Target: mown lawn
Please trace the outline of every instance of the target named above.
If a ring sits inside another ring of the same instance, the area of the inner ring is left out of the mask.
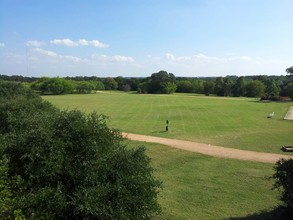
[[[211,157],[184,151],[156,144],[143,143],[137,142],[128,142],[129,147],[133,147],[143,145],[147,148],[147,153],[152,159],[152,164],[159,179],[163,181],[163,189],[160,194],[159,201],[162,208],[162,214],[155,219],[197,219],[201,220],[212,219],[228,219],[234,217],[244,217],[257,214],[257,219],[268,219],[269,213],[274,207],[278,205],[278,191],[272,190],[273,180],[269,178],[273,173],[272,164],[267,164],[254,162],[225,159]]]
[[[102,92],[97,94],[77,95],[42,96],[45,99],[63,109],[79,109],[88,113],[94,111],[110,116],[109,125],[122,131],[149,135],[188,140],[222,146],[257,151],[281,153],[280,148],[283,145],[293,145],[293,121],[287,121],[282,119],[293,102],[281,102],[261,103],[255,99],[243,98],[231,98],[209,97],[187,94],[161,95],[144,95],[127,93],[111,92]],[[169,120],[170,131],[168,133],[164,132],[166,119]],[[268,120],[267,115],[272,112],[276,112],[274,118]]]

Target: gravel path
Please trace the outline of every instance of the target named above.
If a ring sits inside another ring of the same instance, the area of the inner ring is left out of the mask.
[[[289,109],[289,110],[284,118],[286,120],[293,120],[293,107],[292,105]]]
[[[228,158],[241,160],[245,160],[261,162],[266,163],[274,163],[278,160],[282,158],[289,159],[287,158],[292,158],[291,156],[281,155],[282,154],[267,153],[251,151],[241,150],[232,148],[228,148],[193,142],[175,139],[162,138],[158,137],[135,134],[127,133],[122,133],[124,137],[129,138],[127,139],[132,140],[146,142],[157,143],[184,150],[199,153],[216,157]]]

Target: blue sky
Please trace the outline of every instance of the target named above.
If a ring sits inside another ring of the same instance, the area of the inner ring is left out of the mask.
[[[32,76],[75,76],[79,75],[90,76],[109,76],[142,77],[163,70],[173,73],[177,76],[193,76],[258,75],[262,74],[273,75],[286,75],[285,69],[293,65],[293,0],[117,0],[0,0],[0,74]]]

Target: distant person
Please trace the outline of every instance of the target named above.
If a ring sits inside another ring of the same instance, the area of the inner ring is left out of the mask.
[[[168,119],[167,121],[166,119],[166,133],[168,131],[169,123]]]

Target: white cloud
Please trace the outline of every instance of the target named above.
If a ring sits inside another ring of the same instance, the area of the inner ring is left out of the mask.
[[[94,60],[99,61],[106,61],[123,62],[134,62],[134,59],[131,57],[127,56],[123,56],[119,55],[111,56],[95,54],[90,57]]]
[[[41,41],[33,40],[31,41],[27,41],[26,46],[39,47],[40,47],[46,44],[46,42],[45,41]]]
[[[44,50],[40,48],[35,48],[31,50],[33,53],[34,60],[39,60],[38,56],[41,55],[46,57],[52,60],[49,61],[59,62],[64,61],[68,61],[76,63],[82,62],[86,62],[87,60],[88,59],[84,59],[74,56],[68,55],[64,55],[58,54],[52,51]]]
[[[169,60],[174,61],[175,60],[175,56],[173,54],[167,53],[166,52],[165,57],[168,61]]]
[[[177,57],[174,55],[170,53],[166,53],[164,57],[165,60],[169,61],[173,61],[179,63],[183,61],[197,62],[214,63],[214,64],[219,63],[226,63],[234,61],[255,62],[253,61],[256,61],[252,58],[248,56],[244,56],[228,57],[220,57],[208,56],[204,54],[201,53],[189,56],[181,56]]]
[[[71,39],[67,38],[65,39],[59,39],[51,40],[50,43],[56,45],[63,45],[71,47],[86,46],[91,46],[99,48],[103,48],[108,47],[108,45],[101,42],[97,40],[87,41],[89,40],[81,39],[77,41],[72,41]]]
[[[0,42],[0,48],[3,47],[5,47],[5,44]]]
[[[38,53],[42,55],[44,55],[50,57],[58,57],[58,54],[52,51],[44,50],[40,48],[36,48],[31,51],[33,51]]]
[[[109,46],[97,40],[91,40],[93,41],[89,41],[89,44],[95,47],[102,48],[107,47]]]

